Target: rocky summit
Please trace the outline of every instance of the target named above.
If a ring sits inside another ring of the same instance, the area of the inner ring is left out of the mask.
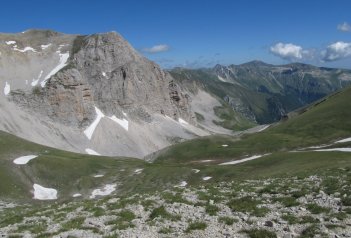
[[[0,57],[0,67],[1,86],[4,90],[0,97],[1,109],[1,129],[35,142],[62,149],[83,153],[93,151],[97,154],[115,156],[142,157],[182,139],[189,139],[199,135],[207,135],[211,133],[211,129],[201,129],[197,126],[189,92],[178,85],[169,73],[165,72],[157,65],[142,56],[135,50],[116,32],[88,35],[68,35],[51,31],[30,30],[17,34],[0,34],[0,49],[2,53]]]

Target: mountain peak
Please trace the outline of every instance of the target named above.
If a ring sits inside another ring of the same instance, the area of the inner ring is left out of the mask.
[[[22,32],[21,33],[21,34],[28,35],[38,35],[53,36],[64,35],[64,33],[62,33],[49,29],[38,29],[32,28],[34,29],[28,29]]]
[[[246,63],[241,64],[240,66],[245,66],[254,67],[267,66],[271,66],[271,64],[266,63],[260,60],[252,60],[254,61],[250,61]]]

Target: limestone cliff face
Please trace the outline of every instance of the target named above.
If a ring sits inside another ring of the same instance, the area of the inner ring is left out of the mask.
[[[27,101],[26,108],[31,107],[39,113],[46,114],[54,120],[70,126],[84,127],[91,123],[96,117],[94,106],[98,107],[107,115],[122,116],[122,112],[130,114],[136,120],[150,122],[153,114],[158,113],[177,119],[181,117],[190,122],[194,122],[191,110],[189,96],[181,90],[170,75],[162,70],[159,66],[143,57],[137,52],[117,33],[110,33],[76,37],[69,49],[70,55],[65,67],[48,79],[44,87],[35,88],[33,96],[33,91],[24,95],[16,95],[21,98],[21,102]],[[17,97],[13,101],[20,101]]]
[[[119,34],[111,33],[88,36],[78,36],[73,43],[69,62],[67,66],[49,80],[42,96],[46,98],[50,106],[52,118],[80,126],[84,126],[95,118],[94,106],[98,107],[107,115],[122,115],[122,111],[132,114],[135,120],[150,120],[149,116],[157,112],[177,119],[181,117],[191,121],[192,115],[188,97],[174,82],[172,77],[157,65],[138,54]]]
[[[60,72],[49,81],[46,87],[42,91],[44,93],[38,96],[47,103],[46,111],[48,111],[48,115],[53,119],[72,126],[87,126],[95,116],[94,107],[94,100],[91,88],[87,81],[82,76],[78,70],[72,68]]]
[[[14,34],[0,34],[0,85],[5,93],[0,94],[0,125],[0,130],[4,130],[35,142],[63,149],[85,153],[92,150],[104,155],[141,157],[183,139],[189,139],[199,135],[209,135],[208,131],[197,128],[190,97],[185,90],[175,83],[173,77],[158,66],[141,55],[125,40],[115,32],[83,36],[79,35],[69,35],[49,31],[31,30],[22,33]]]

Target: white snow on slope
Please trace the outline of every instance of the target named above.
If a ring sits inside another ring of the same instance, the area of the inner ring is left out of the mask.
[[[193,173],[199,173],[201,171],[198,169],[193,169],[191,170],[195,172]]]
[[[144,169],[137,169],[133,172],[136,174],[140,174],[143,170]]]
[[[93,190],[92,195],[89,197],[93,199],[94,198],[97,196],[104,196],[109,195],[114,191],[116,190],[116,186],[118,185],[115,184],[106,184],[104,188],[100,189],[97,189]]]
[[[336,143],[340,143],[351,142],[351,136],[350,138],[346,138],[335,142]]]
[[[28,156],[23,156],[18,158],[13,161],[13,163],[20,165],[22,165],[26,164],[31,160],[38,157],[37,155],[26,155]]]
[[[218,79],[223,82],[227,82],[225,79],[218,75]]]
[[[16,44],[16,41],[7,41],[5,42],[7,45],[11,45]]]
[[[222,147],[228,147],[228,145],[227,144],[223,144]]]
[[[110,119],[117,123],[121,126],[122,126],[127,132],[129,128],[129,124],[128,120],[127,120],[123,118],[122,120],[113,115],[112,117],[109,117]]]
[[[39,74],[37,79],[33,79],[31,85],[32,87],[33,85],[33,87],[37,85],[42,75],[43,71],[42,69]]]
[[[181,118],[178,119],[179,123],[180,123],[184,125],[186,125],[190,124]]]
[[[93,123],[84,131],[84,133],[90,141],[94,132],[101,119],[106,116],[96,107],[95,106],[95,110],[97,114],[97,116]],[[106,117],[112,120],[118,124],[122,127],[123,127],[127,132],[129,128],[129,124],[128,120],[124,119],[119,119],[114,115],[110,117]]]
[[[215,160],[200,160],[197,162],[204,163],[211,162]]]
[[[46,45],[41,45],[41,49],[44,50],[51,46],[51,43],[50,43]]]
[[[312,146],[306,148],[308,149],[318,149],[323,148],[328,146],[330,145],[322,145],[318,146]]]
[[[34,199],[43,200],[50,200],[57,199],[57,190],[52,188],[46,188],[40,185],[36,184],[33,185],[34,191]]]
[[[13,50],[18,51],[23,53],[28,51],[37,52],[34,48],[30,47],[25,47],[23,50],[19,49],[15,46],[13,49]]]
[[[268,155],[266,154],[264,155],[257,155],[246,158],[240,160],[236,160],[232,161],[219,164],[220,165],[232,165],[241,163],[252,160],[257,159],[263,156]]]
[[[183,127],[188,131],[199,136],[205,136],[210,134],[201,129],[197,127],[190,124],[186,121],[181,118],[179,118],[178,121],[182,127]],[[174,121],[173,119],[167,116],[165,117],[167,118]]]
[[[96,174],[98,175],[94,175],[94,178],[99,178],[105,176],[101,174]]]
[[[331,148],[329,149],[325,149],[315,150],[313,151],[322,152],[332,151],[347,152],[351,152],[351,148]]]
[[[87,148],[86,147],[85,152],[90,155],[95,155],[99,156],[102,155],[97,152],[91,149]]]
[[[71,196],[75,198],[82,196],[82,194],[78,193],[74,194]]]
[[[268,128],[270,125],[265,125],[260,129],[257,131],[260,132]]]
[[[89,140],[91,139],[94,132],[101,119],[105,116],[104,115],[96,106],[95,109],[97,116],[93,123],[84,131],[84,133]]]
[[[106,79],[106,73],[104,72],[102,72],[102,74]]]
[[[49,79],[59,71],[67,65],[68,64],[66,64],[69,57],[69,53],[60,53],[60,51],[58,51],[56,52],[59,53],[60,60],[59,58],[59,63],[45,78],[41,83],[41,86],[44,88],[48,80]]]
[[[188,184],[187,183],[186,181],[182,181],[179,185],[173,186],[176,187],[184,187]]]
[[[205,182],[206,181],[212,178],[212,177],[207,176],[202,178]]]
[[[4,89],[4,94],[7,95],[10,93],[10,83],[9,85],[7,81],[6,81]]]
[[[325,144],[316,146],[312,146],[305,148],[303,148],[297,151],[296,152],[306,149],[318,149],[330,146],[337,143],[342,143],[351,142],[351,137],[347,138],[346,138],[335,142],[331,144]],[[343,149],[347,149],[349,148],[345,148]],[[330,150],[329,148],[328,150]],[[320,149],[319,151],[321,151]],[[323,151],[325,151],[324,149]]]

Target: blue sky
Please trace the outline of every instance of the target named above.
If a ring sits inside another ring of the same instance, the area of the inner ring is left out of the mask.
[[[277,0],[267,1],[257,0],[227,1],[223,0],[211,1],[184,0],[172,1],[163,0],[143,1],[129,0],[119,1],[57,0],[47,1],[40,0],[26,1],[3,1],[0,19],[0,32],[19,32],[31,28],[38,28],[51,29],[62,32],[69,33],[90,34],[98,32],[116,31],[123,35],[133,46],[147,57],[167,68],[176,66],[195,67],[210,67],[217,63],[226,64],[239,64],[254,60],[261,60],[269,63],[278,64],[298,61],[322,66],[351,68],[351,1],[347,0],[319,1],[315,0],[303,1]]]

